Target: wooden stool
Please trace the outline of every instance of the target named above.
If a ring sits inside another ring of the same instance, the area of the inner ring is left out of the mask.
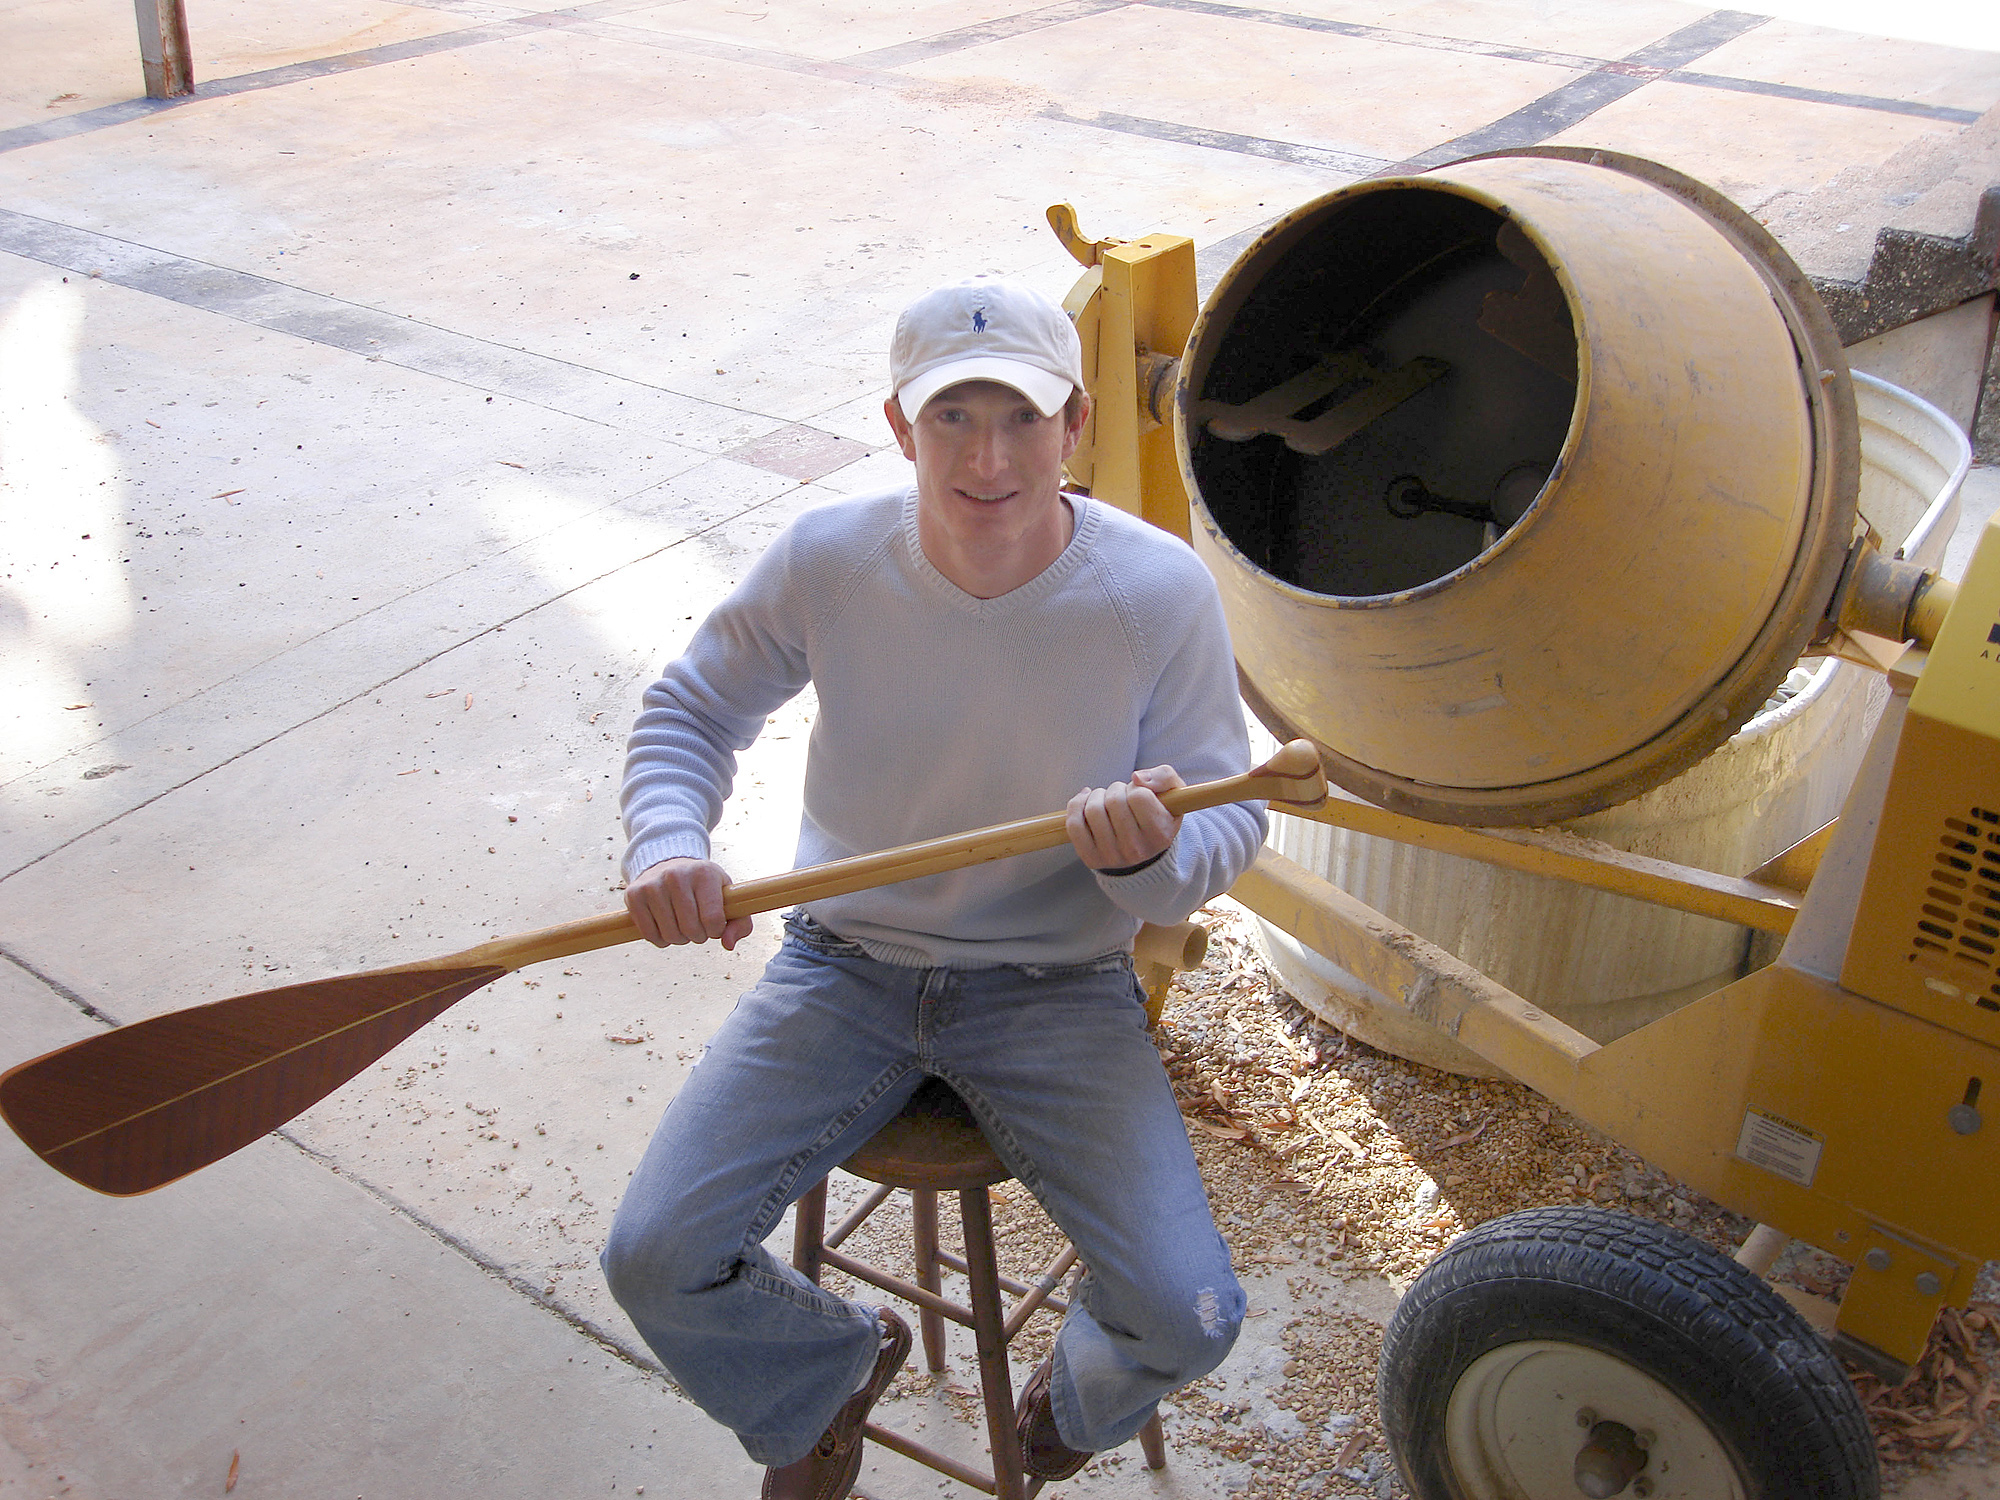
[[[1042,1306],[1065,1313],[1068,1305],[1054,1290],[1078,1258],[1073,1247],[1065,1246],[1031,1286],[998,1274],[987,1188],[1010,1177],[961,1098],[938,1079],[927,1079],[903,1110],[843,1165],[846,1171],[878,1184],[830,1235],[825,1230],[826,1183],[822,1181],[797,1201],[793,1264],[815,1282],[827,1265],[917,1305],[927,1365],[934,1374],[944,1369],[944,1319],[973,1328],[993,1466],[990,1476],[871,1421],[866,1428],[867,1438],[1002,1500],[1025,1500],[1040,1491],[1042,1480],[1024,1482],[1015,1437],[1015,1405],[1006,1345]],[[838,1248],[898,1187],[910,1192],[918,1282],[913,1283],[841,1253]],[[938,1248],[937,1195],[946,1190],[957,1192],[966,1254],[962,1258]],[[1139,1434],[1149,1468],[1165,1467],[1165,1447],[1157,1412]],[[970,1282],[970,1307],[941,1296],[941,1269],[960,1271]],[[1020,1298],[1010,1313],[1003,1310],[1002,1289]]]

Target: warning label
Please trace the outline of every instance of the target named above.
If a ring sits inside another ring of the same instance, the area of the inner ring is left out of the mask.
[[[1821,1136],[1774,1115],[1753,1108],[1747,1111],[1735,1152],[1738,1158],[1775,1174],[1802,1187],[1810,1187],[1816,1175],[1823,1144]]]

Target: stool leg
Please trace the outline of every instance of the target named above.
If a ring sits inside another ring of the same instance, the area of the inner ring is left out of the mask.
[[[1015,1411],[987,1188],[979,1187],[960,1191],[959,1198],[973,1324],[993,1462],[996,1500],[1022,1500],[1022,1474],[1015,1439]]]
[[[1139,1431],[1139,1436],[1147,1467],[1152,1470],[1159,1470],[1167,1466],[1163,1430],[1158,1412],[1156,1409]]]
[[[911,1188],[910,1195],[917,1285],[934,1294],[941,1294],[941,1276],[938,1260],[938,1233],[937,1194],[935,1189]],[[932,1308],[920,1308],[920,1328],[928,1368],[934,1374],[945,1369],[945,1333],[943,1316]]]
[[[823,1179],[796,1201],[795,1211],[793,1266],[815,1284],[819,1282],[822,1270],[820,1255],[823,1245],[827,1184]]]

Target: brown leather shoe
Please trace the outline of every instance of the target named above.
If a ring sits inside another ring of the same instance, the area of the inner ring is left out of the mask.
[[[761,1492],[762,1500],[843,1500],[857,1479],[862,1457],[864,1429],[868,1414],[903,1364],[911,1348],[911,1331],[903,1318],[885,1306],[876,1310],[885,1337],[868,1382],[847,1400],[809,1454],[787,1466],[767,1468]]]
[[[1089,1462],[1095,1454],[1072,1449],[1064,1443],[1057,1428],[1052,1405],[1052,1360],[1045,1359],[1037,1368],[1023,1389],[1018,1401],[1016,1432],[1023,1471],[1029,1475],[1050,1482],[1069,1479]]]

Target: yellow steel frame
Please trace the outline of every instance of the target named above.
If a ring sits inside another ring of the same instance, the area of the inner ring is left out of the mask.
[[[1788,935],[1779,961],[1603,1046],[1309,871],[1267,849],[1230,892],[1238,901],[1464,1046],[1714,1199],[1853,1264],[1854,1274],[1836,1315],[1837,1339],[1887,1368],[1917,1361],[1939,1307],[1964,1304],[1980,1264],[2000,1253],[2000,1128],[1983,1129],[1981,1088],[2000,1105],[2000,1003],[2000,925],[2000,523],[1989,529],[1929,651],[1907,650],[1889,672],[1893,696],[1841,819],[1748,878],[1726,877],[1637,857],[1555,832],[1447,827],[1343,797],[1306,817]],[[1088,270],[1071,295],[1098,406],[1089,446],[1072,472],[1096,494],[1186,537],[1189,505],[1161,416],[1145,406],[1151,359],[1181,352],[1195,313],[1192,244],[1177,237],[1085,242],[1066,204],[1049,211],[1059,235]],[[1991,803],[1994,890],[1976,898],[1959,928],[1968,952],[1940,957],[1920,945],[1936,907],[1939,827]],[[1970,961],[1983,941],[1990,950],[1986,974]]]
[[[1910,680],[1905,674],[1823,863],[1795,917],[1780,961],[1603,1046],[1293,863],[1267,850],[1231,895],[1472,1051],[1716,1200],[1854,1264],[1835,1325],[1847,1341],[1900,1365],[1919,1359],[1938,1307],[1965,1303],[1980,1263],[2000,1256],[2000,1196],[1979,1186],[2000,1181],[2000,1130],[1986,1131],[1976,1101],[1987,1082],[2000,1086],[2000,1021],[1967,985],[1945,995],[1910,978],[1909,944],[1881,872],[1932,864],[1937,837],[1892,815],[1898,796],[1966,785],[1970,770],[2000,797],[1995,741],[1985,740],[1986,761],[1937,758],[1964,746],[1905,709]],[[1712,876],[1684,880],[1665,870],[1634,872],[1569,849],[1563,859],[1527,867],[1648,900],[1780,930],[1775,914],[1791,910],[1778,889],[1719,903]],[[1517,837],[1452,830],[1452,851],[1483,858],[1524,848]],[[1340,816],[1381,835],[1434,843],[1429,827]],[[1973,595],[1982,622],[2000,619],[2000,589]],[[2000,527],[1981,550],[2000,565]]]
[[[1183,486],[1165,404],[1167,386],[1193,325],[1197,306],[1193,242],[1185,237],[1160,234],[1133,241],[1085,239],[1078,231],[1073,207],[1062,203],[1048,209],[1048,219],[1062,243],[1086,270],[1063,304],[1078,326],[1094,411],[1069,468],[1073,479],[1092,494],[1187,540],[1190,533],[1188,496]]]

